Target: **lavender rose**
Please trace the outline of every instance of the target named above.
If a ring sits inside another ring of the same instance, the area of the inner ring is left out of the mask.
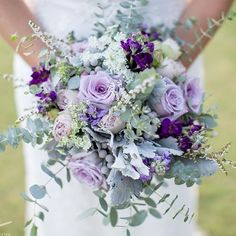
[[[78,95],[78,99],[88,101],[92,104],[99,108],[106,108],[110,107],[112,103],[115,99],[115,84],[113,78],[109,76],[110,75],[103,71],[100,71],[93,75],[85,75],[81,77],[79,94]]]
[[[187,112],[186,103],[183,93],[182,89],[174,83],[174,82],[167,78],[163,78],[159,84],[157,84],[152,93],[149,99],[149,103],[151,108],[156,111],[158,115],[162,118],[169,118],[170,120],[174,120],[176,119]]]
[[[72,119],[69,113],[64,113],[66,112],[62,113],[56,118],[56,119],[54,123],[53,131],[52,132],[53,136],[56,141],[60,141],[63,137],[65,137],[69,135],[71,131],[71,125]]]
[[[77,96],[77,92],[75,91],[70,90],[66,89],[64,90],[60,90],[58,94],[57,95],[57,105],[58,105],[60,109],[64,110],[70,105],[77,104],[79,101]]]
[[[200,108],[202,104],[203,100],[203,91],[200,85],[200,79],[196,77],[187,76],[186,74],[186,80],[184,84],[183,85],[184,95],[187,102],[187,104],[190,110],[195,113],[199,113],[200,112]]]
[[[85,41],[81,42],[77,42],[71,45],[72,51],[75,53],[83,53],[87,48],[88,50],[88,43]]]
[[[125,128],[125,122],[124,122],[117,116],[108,114],[106,115],[102,118],[102,119],[100,123],[101,123],[101,127],[102,126],[110,131],[114,134],[115,134],[119,132],[123,129]]]
[[[68,167],[71,171],[73,175],[78,181],[91,187],[98,188],[102,186],[105,186],[105,177],[102,175],[101,170],[102,165],[98,156],[97,152],[88,152],[90,153],[82,152],[84,153],[79,153],[75,155],[73,155],[68,164]]]

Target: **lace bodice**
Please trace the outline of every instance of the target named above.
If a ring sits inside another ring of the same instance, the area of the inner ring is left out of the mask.
[[[35,14],[38,18],[43,27],[48,31],[60,37],[62,37],[72,30],[75,31],[77,37],[87,37],[91,33],[93,26],[97,19],[95,14],[98,10],[97,3],[106,1],[110,5],[109,12],[106,19],[113,19],[121,1],[122,0],[52,0],[25,0]],[[143,15],[145,19],[145,23],[152,25],[156,25],[159,23],[163,23],[170,26],[178,19],[181,13],[185,6],[187,0],[149,0],[149,4],[141,9]]]

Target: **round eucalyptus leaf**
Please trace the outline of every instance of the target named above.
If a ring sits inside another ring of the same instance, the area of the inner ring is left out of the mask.
[[[29,188],[31,189],[29,189],[32,196],[37,199],[41,199],[44,198],[47,192],[45,186],[34,185]]]

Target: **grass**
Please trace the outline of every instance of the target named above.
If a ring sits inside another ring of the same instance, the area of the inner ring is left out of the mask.
[[[232,142],[232,147],[228,157],[236,162],[236,127],[235,123],[236,115],[236,107],[235,103],[236,97],[236,22],[228,23],[224,26],[213,40],[205,52],[206,82],[206,90],[208,94],[214,94],[209,98],[208,103],[212,103],[216,102],[220,105],[219,110],[220,117],[218,131],[220,135],[215,139],[213,144],[216,149],[229,142]],[[236,170],[230,170],[228,178],[221,173],[206,180],[200,189],[199,222],[202,228],[211,236],[236,236],[236,226],[235,222],[236,214]],[[14,150],[10,149],[0,157],[0,224],[7,221],[14,221],[10,225],[0,228],[0,235],[4,232],[8,232],[12,235],[23,236],[24,206],[24,202],[18,194],[24,190],[24,178],[23,159],[20,150]],[[0,81],[0,131],[4,130],[9,124],[13,123],[16,118],[12,84],[5,81]],[[11,50],[0,40],[0,73],[7,73],[11,72],[12,54]]]

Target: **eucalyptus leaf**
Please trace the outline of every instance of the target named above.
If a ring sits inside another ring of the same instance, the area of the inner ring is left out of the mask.
[[[99,201],[100,205],[104,211],[107,211],[108,209],[108,205],[104,198],[99,198]]]
[[[149,211],[149,213],[153,216],[158,219],[161,219],[162,217],[160,213],[155,209],[154,208],[150,208]]]
[[[112,226],[115,227],[118,221],[118,214],[117,210],[113,207],[111,207],[109,216],[110,220]]]
[[[22,198],[26,201],[30,202],[34,202],[36,201],[31,198],[25,193],[22,193],[20,194]]]
[[[30,236],[37,236],[38,228],[35,224],[33,224],[30,232]]]
[[[46,193],[47,193],[46,188],[45,186],[34,185],[29,188],[31,189],[29,189],[32,196],[37,199],[41,199],[45,197]]]
[[[151,198],[144,198],[145,203],[149,206],[155,208],[156,208],[157,205],[155,201]]]
[[[129,224],[131,226],[138,226],[142,224],[145,220],[146,219],[148,214],[146,210],[141,210],[131,217]]]
[[[82,213],[79,217],[80,220],[84,219],[90,216],[93,216],[97,211],[97,209],[95,208],[89,208],[89,209]]]

